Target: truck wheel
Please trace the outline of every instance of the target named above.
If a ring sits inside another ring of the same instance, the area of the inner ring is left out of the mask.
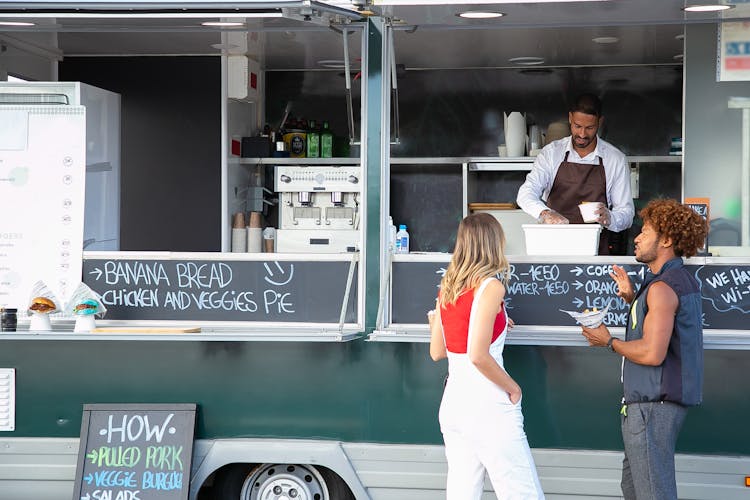
[[[349,489],[340,477],[329,470],[308,465],[290,464],[264,464],[255,469],[243,482],[239,500],[348,500],[352,498]]]

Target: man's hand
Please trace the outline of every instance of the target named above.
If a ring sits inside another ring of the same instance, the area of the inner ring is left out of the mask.
[[[595,221],[600,224],[606,228],[610,225],[611,221],[611,213],[609,209],[602,203],[600,203],[600,206],[595,212],[598,217]]]
[[[544,209],[540,214],[538,219],[540,223],[545,224],[569,224],[569,220],[557,212],[550,209]]]
[[[610,277],[614,280],[618,287],[617,295],[622,298],[628,303],[631,303],[634,297],[634,290],[632,281],[625,270],[621,266],[613,265]]]
[[[602,323],[599,327],[593,328],[582,327],[582,334],[588,341],[591,346],[602,347],[607,346],[608,342],[611,337],[607,327]]]

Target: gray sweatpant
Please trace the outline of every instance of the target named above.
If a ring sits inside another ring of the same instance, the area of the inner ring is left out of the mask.
[[[674,457],[676,440],[688,410],[684,407],[670,402],[647,402],[627,404],[627,416],[622,416],[622,431],[625,454],[623,465],[621,488],[625,500],[677,500]]]

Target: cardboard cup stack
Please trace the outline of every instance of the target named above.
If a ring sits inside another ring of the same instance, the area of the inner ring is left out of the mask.
[[[231,251],[234,253],[247,252],[247,230],[245,226],[245,220],[244,213],[239,212],[234,214],[233,219],[232,228]]]
[[[266,227],[263,231],[264,252],[269,253],[275,252],[275,228],[271,227]]]
[[[261,226],[261,212],[250,212],[249,223],[247,230],[247,252],[261,252],[262,229]]]

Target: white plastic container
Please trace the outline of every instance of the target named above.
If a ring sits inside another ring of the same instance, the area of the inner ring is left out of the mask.
[[[523,224],[523,230],[525,235],[526,249],[528,255],[563,255],[594,256],[598,254],[599,238],[602,227],[598,224]]]
[[[388,234],[388,247],[390,252],[395,253],[396,238],[397,230],[393,222],[392,216],[389,216],[388,221],[389,219]]]

